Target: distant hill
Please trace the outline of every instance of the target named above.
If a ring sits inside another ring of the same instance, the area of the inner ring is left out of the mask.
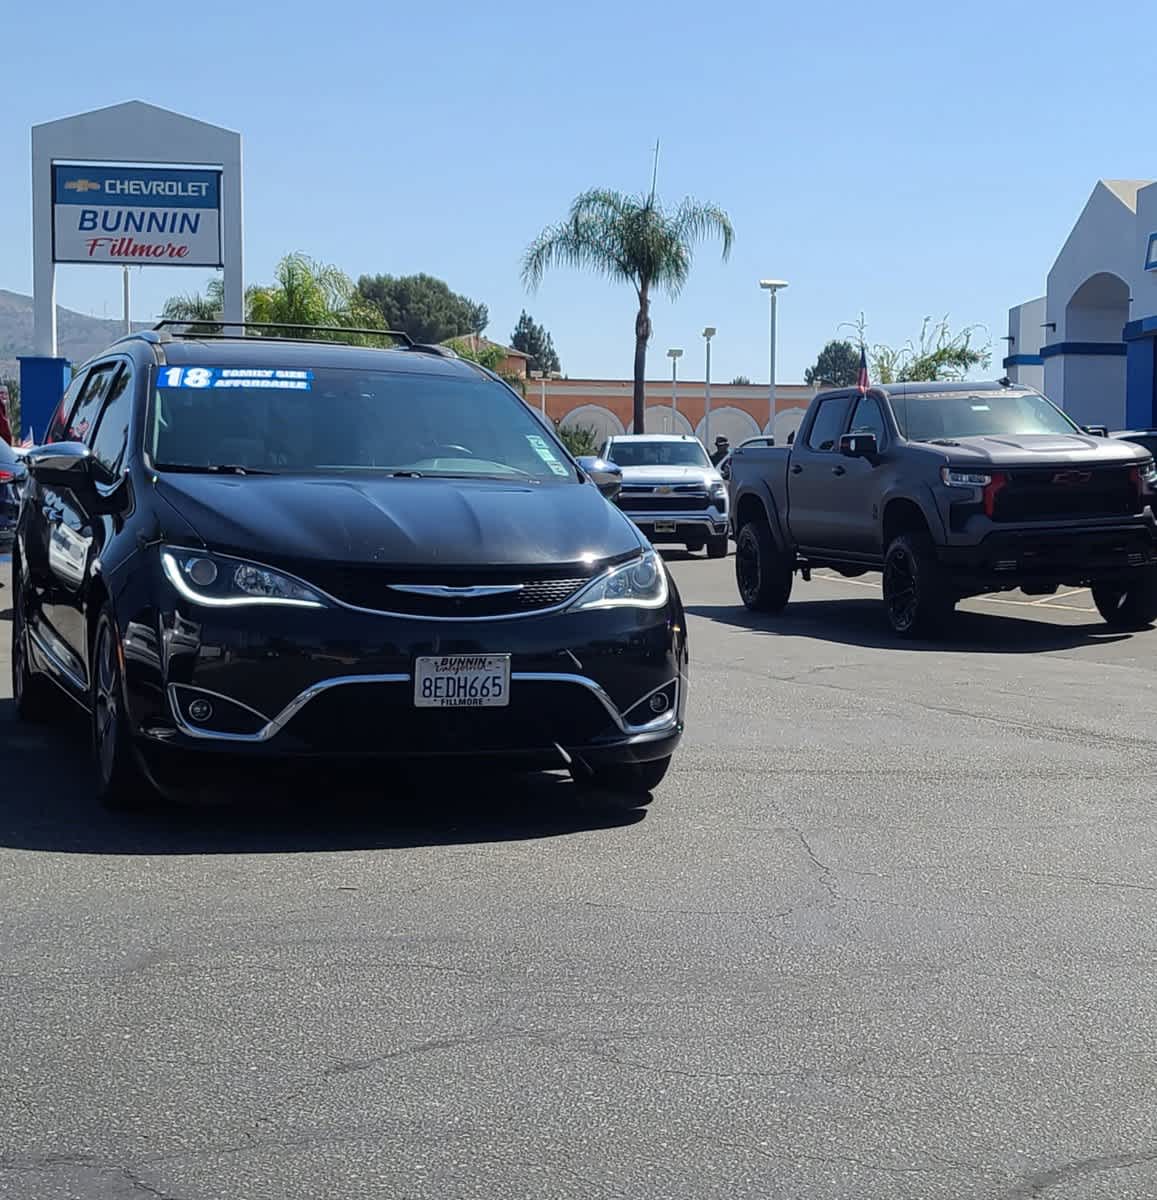
[[[123,333],[123,327],[120,321],[92,317],[58,306],[58,353],[76,365],[102,350]],[[31,296],[0,289],[0,375],[18,375],[17,355],[30,355],[34,352],[33,329],[33,302]],[[136,328],[146,328],[146,324],[137,324]]]

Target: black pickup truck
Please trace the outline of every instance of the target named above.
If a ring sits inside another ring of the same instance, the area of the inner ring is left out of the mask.
[[[1114,628],[1140,629],[1157,618],[1157,470],[1147,448],[1079,427],[1040,393],[1004,380],[993,383],[911,383],[824,392],[815,397],[790,448],[739,448],[732,457],[730,486],[737,584],[744,603],[752,610],[778,612],[788,603],[795,572],[807,580],[813,568],[831,568],[848,577],[881,570],[884,605],[893,631],[906,637],[940,632],[958,599],[1016,587],[1035,596],[1053,593],[1061,586],[1089,586],[1102,617]]]

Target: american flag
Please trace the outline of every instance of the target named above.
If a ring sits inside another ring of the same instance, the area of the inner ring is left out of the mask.
[[[857,382],[857,388],[861,395],[866,394],[870,386],[867,360],[865,347],[861,344],[861,351],[859,368]]]
[[[31,428],[18,445],[20,449],[29,449],[35,446],[34,436]]]

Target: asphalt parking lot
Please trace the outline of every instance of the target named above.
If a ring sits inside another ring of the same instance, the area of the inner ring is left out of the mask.
[[[1016,596],[968,602],[949,642],[898,646],[886,631],[873,579],[802,582],[782,619],[754,619],[737,605],[730,563],[671,556],[690,616],[693,688],[685,747],[651,808],[616,817],[576,803],[568,783],[549,775],[510,783],[386,776],[370,794],[325,785],[287,805],[273,791],[237,810],[110,817],[87,803],[81,727],[43,733],[13,723],[8,679],[8,589],[0,594],[0,1193],[29,1200],[158,1196],[179,1200],[594,1198],[1126,1200],[1157,1195],[1156,997],[1157,863],[1153,770],[1156,633],[1109,634],[1081,591],[1042,602]]]

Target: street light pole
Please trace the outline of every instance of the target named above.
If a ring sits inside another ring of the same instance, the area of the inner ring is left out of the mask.
[[[671,400],[672,416],[672,433],[676,433],[677,413],[677,362],[683,353],[682,349],[671,348],[667,353],[672,363],[672,396]]]
[[[775,380],[776,352],[777,291],[788,286],[787,281],[779,280],[765,279],[760,281],[760,287],[769,292],[770,301],[769,308],[769,417],[768,432],[773,431],[776,412],[776,384]]]
[[[704,441],[710,453],[711,392],[711,339],[716,333],[716,327],[707,327],[702,331],[705,342],[706,363],[705,368],[705,407],[704,430]]]

